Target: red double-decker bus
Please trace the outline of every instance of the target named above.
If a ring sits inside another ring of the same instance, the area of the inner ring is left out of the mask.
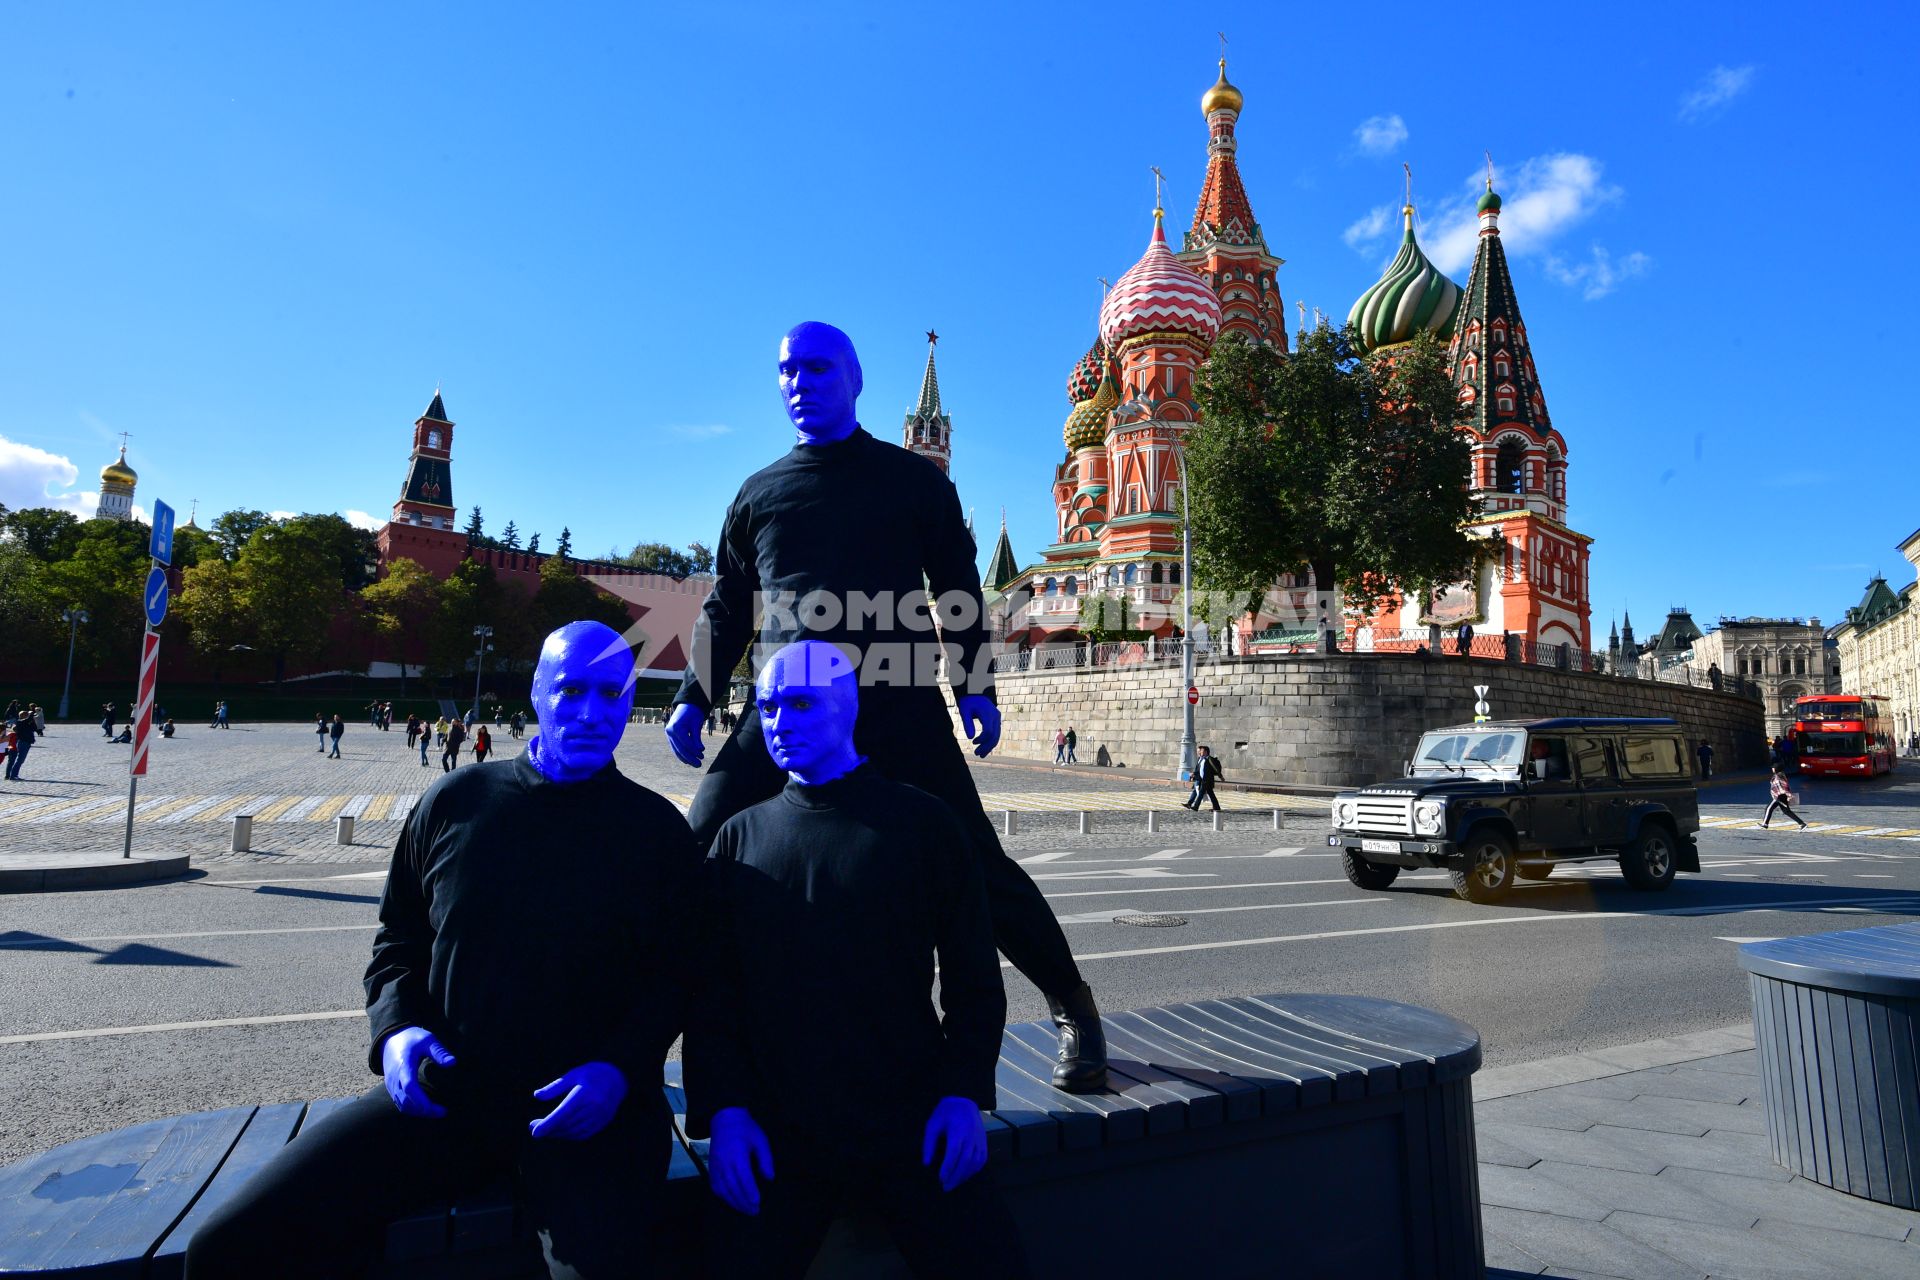
[[[1891,771],[1897,754],[1891,735],[1891,721],[1885,697],[1877,695],[1816,695],[1799,698],[1795,703],[1792,735],[1799,772],[1813,775],[1867,777]]]

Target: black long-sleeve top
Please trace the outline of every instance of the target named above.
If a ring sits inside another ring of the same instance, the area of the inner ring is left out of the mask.
[[[372,1039],[368,1065],[379,1074],[383,1039],[408,1024],[426,1027],[455,1055],[463,1089],[502,1102],[518,1099],[582,1063],[601,1060],[620,1068],[634,1092],[657,1075],[684,1016],[688,951],[697,934],[699,856],[686,821],[671,803],[608,766],[588,779],[566,785],[547,780],[523,756],[455,770],[427,789],[403,828],[392,858],[365,984]]]
[[[916,788],[888,781],[868,764],[843,778],[814,788],[791,781],[782,793],[731,818],[716,836],[706,864],[708,938],[699,955],[705,986],[692,1013],[683,1050],[690,1133],[704,1135],[712,1115],[728,1107],[745,1106],[763,1127],[803,1133],[817,1149],[853,1156],[897,1147],[904,1131],[918,1136],[940,1097],[965,1096],[984,1109],[995,1105],[995,1069],[1005,1022],[1006,1001],[979,862],[947,806]],[[938,954],[941,1015],[936,1015],[931,992]]]
[[[826,445],[801,445],[746,480],[728,510],[715,554],[716,584],[696,622],[689,664],[674,700],[707,711],[754,637],[756,594],[785,604],[763,610],[758,633],[767,653],[796,640],[818,639],[855,646],[864,655],[877,643],[913,647],[944,642],[958,654],[948,673],[957,695],[993,695],[991,673],[986,669],[988,634],[973,546],[953,483],[927,459],[857,429],[846,440]],[[938,600],[955,591],[970,599],[970,614],[943,617],[937,634],[926,621],[928,589]],[[842,617],[805,616],[796,605],[818,590],[839,601]],[[853,592],[890,602],[879,619],[853,602]],[[913,678],[913,659],[908,655],[894,673],[902,685]],[[901,623],[901,601],[911,601],[918,628]]]

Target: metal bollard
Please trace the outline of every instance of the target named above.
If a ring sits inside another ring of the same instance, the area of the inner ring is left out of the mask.
[[[1223,811],[1219,810],[1214,810],[1211,815],[1212,821],[1212,830],[1217,831],[1223,830]]]
[[[233,815],[230,847],[230,851],[237,853],[250,852],[253,816],[246,814]]]
[[[1078,830],[1080,834],[1090,834],[1092,829],[1092,815],[1090,811],[1083,810],[1079,812]]]
[[[1153,833],[1159,831],[1158,820],[1158,813],[1150,808],[1146,814],[1146,828],[1149,833]]]
[[[1277,808],[1272,811],[1272,829],[1280,832],[1283,828],[1283,811]]]
[[[355,819],[352,815],[343,814],[338,816],[337,820],[336,843],[340,845],[352,845]]]
[[[1002,823],[1002,833],[1009,836],[1018,834],[1018,812],[1010,809],[1003,812]]]

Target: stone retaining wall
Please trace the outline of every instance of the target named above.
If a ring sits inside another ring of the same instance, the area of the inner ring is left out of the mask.
[[[1399,775],[1420,733],[1429,728],[1472,721],[1475,684],[1485,684],[1494,719],[1525,719],[1563,715],[1668,716],[1678,719],[1691,749],[1703,736],[1714,746],[1716,771],[1765,765],[1764,707],[1758,701],[1725,692],[1482,659],[1426,658],[1397,654],[1338,654],[1277,659],[1228,659],[1197,670],[1196,740],[1213,748],[1230,779],[1345,787]],[[1004,723],[999,751],[1006,757],[1051,760],[1056,728],[1075,727],[1079,761],[1172,770],[1177,767],[1184,691],[1178,669],[1161,666],[1001,674],[995,683]]]

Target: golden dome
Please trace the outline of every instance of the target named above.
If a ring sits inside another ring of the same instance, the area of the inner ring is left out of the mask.
[[[137,482],[137,474],[125,461],[125,445],[120,448],[119,459],[102,468],[100,475],[102,483],[116,483],[132,488]]]
[[[1243,105],[1243,97],[1239,90],[1229,83],[1225,74],[1225,58],[1219,61],[1220,70],[1219,79],[1203,96],[1201,104],[1204,115],[1210,115],[1213,111],[1224,109],[1239,112]]]

